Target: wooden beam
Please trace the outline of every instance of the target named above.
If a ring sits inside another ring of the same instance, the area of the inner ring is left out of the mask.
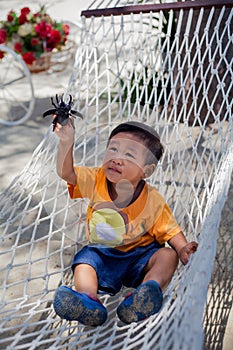
[[[198,0],[194,1],[176,2],[171,3],[155,4],[151,4],[133,5],[121,7],[108,8],[85,10],[81,12],[81,16],[84,16],[88,18],[93,17],[109,16],[114,15],[114,16],[123,15],[128,15],[132,13],[136,14],[143,13],[156,12],[163,11],[167,11],[171,10],[178,11],[182,9],[184,10],[188,10],[192,8],[195,9],[205,8],[209,8],[213,7],[220,8],[224,6],[229,7],[233,7],[233,0]]]

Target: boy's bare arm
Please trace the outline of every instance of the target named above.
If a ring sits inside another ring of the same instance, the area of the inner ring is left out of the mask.
[[[69,120],[68,124],[64,126],[61,126],[61,125],[57,123],[57,125],[54,131],[59,138],[60,140],[58,148],[57,157],[57,174],[63,179],[67,182],[68,182],[74,185],[77,183],[77,177],[74,169],[73,160],[73,150],[74,138],[75,132],[73,124],[71,120]]]
[[[177,253],[179,258],[184,265],[187,264],[190,255],[194,253],[197,249],[198,245],[199,244],[193,241],[188,243],[182,231],[180,231],[180,232],[170,239],[168,242],[169,243],[171,247],[175,249]]]

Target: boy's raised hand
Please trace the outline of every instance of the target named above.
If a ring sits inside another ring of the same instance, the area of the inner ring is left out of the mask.
[[[54,131],[59,138],[61,142],[69,144],[73,145],[72,144],[74,143],[75,131],[73,118],[69,118],[69,120],[67,124],[63,126],[61,124],[57,123],[55,128]]]

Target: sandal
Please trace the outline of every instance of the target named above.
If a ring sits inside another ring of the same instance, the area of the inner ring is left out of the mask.
[[[118,306],[117,311],[118,316],[120,320],[127,324],[134,322],[138,322],[143,320],[156,313],[161,309],[163,301],[163,296],[162,291],[159,285],[156,281],[151,280],[142,284],[135,290],[125,297],[124,301]]]
[[[78,321],[84,325],[93,326],[97,326],[102,325],[106,321],[107,317],[107,311],[106,309],[99,299],[95,298],[84,293],[80,293],[73,290],[65,286],[61,286],[56,289],[53,305],[55,312],[62,318],[71,321]]]

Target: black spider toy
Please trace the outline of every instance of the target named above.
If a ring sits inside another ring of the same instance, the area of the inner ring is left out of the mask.
[[[48,110],[43,114],[43,118],[49,115],[55,115],[55,116],[52,123],[53,125],[53,132],[55,128],[57,123],[61,124],[62,126],[66,125],[68,121],[70,116],[74,117],[75,118],[77,116],[83,119],[83,117],[81,113],[75,110],[71,109],[73,104],[73,100],[71,95],[69,95],[69,99],[68,103],[65,103],[63,99],[63,95],[61,95],[60,99],[60,101],[58,96],[56,93],[56,98],[57,106],[54,102],[52,96],[51,99],[52,105],[56,108]]]

